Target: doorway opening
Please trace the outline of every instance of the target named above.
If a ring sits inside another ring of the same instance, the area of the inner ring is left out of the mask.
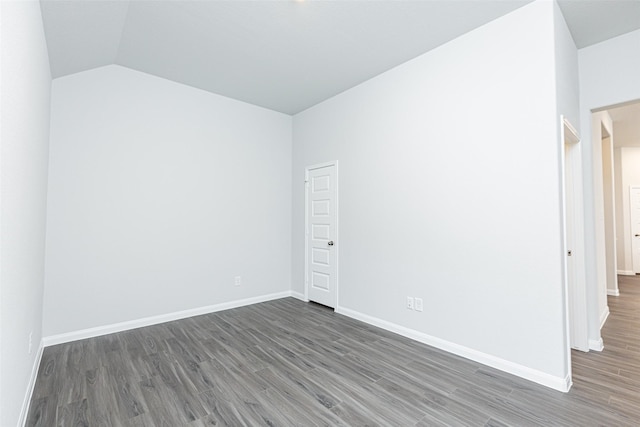
[[[638,202],[640,183],[640,101],[635,101],[607,108],[606,112],[610,115],[613,125],[614,177],[615,205],[615,240],[616,264],[614,268],[619,276],[634,275],[640,272],[640,226],[638,217],[640,213]],[[617,296],[620,291],[612,293],[609,288],[609,295]]]
[[[634,241],[632,200],[634,196],[632,188],[640,185],[640,125],[640,102],[636,100],[592,110],[591,121],[591,136],[593,159],[593,183],[595,231],[594,245],[595,249],[595,283],[589,286],[588,296],[590,349],[601,351],[604,347],[600,332],[609,315],[608,298],[619,296],[618,275],[631,275],[635,273],[633,262],[633,245]]]

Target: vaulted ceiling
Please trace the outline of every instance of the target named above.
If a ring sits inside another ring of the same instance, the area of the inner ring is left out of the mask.
[[[53,78],[111,64],[117,64],[229,97],[289,114],[294,114],[432,49],[530,2],[525,0],[320,1],[247,1],[237,0],[215,1],[41,0],[42,12]],[[560,5],[578,47],[583,47],[635,29],[640,28],[640,0],[563,0]]]

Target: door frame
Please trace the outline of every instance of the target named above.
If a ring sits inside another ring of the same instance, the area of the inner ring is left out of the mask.
[[[334,310],[337,311],[339,304],[339,252],[340,248],[339,227],[339,177],[338,160],[331,161],[310,165],[305,167],[305,207],[304,234],[305,238],[304,247],[304,284],[304,301],[309,301],[309,218],[309,174],[311,170],[319,169],[332,166],[334,167],[335,175],[335,232],[335,237],[332,239],[338,243],[333,247],[336,262],[334,283],[335,289],[335,295]]]
[[[607,295],[614,296],[619,296],[619,291],[617,273],[617,251],[616,238],[617,234],[615,188],[614,142],[613,128],[609,135],[601,139],[603,178],[603,196],[605,240],[606,285]],[[608,163],[609,173],[605,175],[604,168],[605,163]],[[607,138],[606,147],[603,139]],[[605,151],[607,155],[605,158]]]
[[[568,368],[571,374],[571,347],[583,351],[589,351],[588,321],[588,313],[585,268],[585,250],[584,235],[580,231],[584,229],[584,218],[582,160],[580,138],[577,132],[570,122],[562,115],[560,122],[561,128],[561,159],[563,242],[563,275],[565,294],[565,301]],[[570,287],[568,273],[568,257],[566,252],[571,249],[574,265],[573,280]],[[566,164],[570,164],[572,187],[572,194],[567,194],[565,178]],[[567,229],[569,222],[574,230],[572,247],[568,248]],[[566,203],[569,196],[573,206],[573,214],[571,218],[567,218],[567,210]],[[571,334],[571,325],[573,325],[573,334]],[[565,148],[569,149],[565,156]],[[570,345],[573,340],[574,346]]]
[[[594,228],[593,233],[593,252],[595,269],[589,272],[594,275],[594,283],[590,285],[588,300],[589,344],[590,350],[602,351],[604,347],[601,331],[609,315],[607,273],[607,243],[606,234],[604,186],[603,157],[603,137],[613,137],[613,122],[607,110],[612,107],[607,107],[602,109],[592,110],[589,118],[591,131],[591,161],[592,175],[591,190],[593,194],[593,222]]]
[[[636,267],[640,267],[635,265],[635,256],[633,250],[633,241],[634,237],[632,227],[633,227],[632,220],[632,212],[633,208],[632,203],[632,196],[633,190],[637,190],[640,189],[640,185],[630,185],[629,188],[629,226],[630,224],[629,231],[631,240],[630,241],[631,244],[630,247],[632,263],[631,265],[633,274],[640,274],[640,268],[636,269]]]

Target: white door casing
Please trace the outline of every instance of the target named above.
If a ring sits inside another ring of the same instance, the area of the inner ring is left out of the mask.
[[[636,186],[630,186],[630,195],[629,204],[630,208],[631,236],[632,263],[633,267],[633,271],[636,275],[640,273],[640,187]]]
[[[606,291],[608,295],[619,296],[617,270],[616,237],[615,209],[615,182],[614,176],[615,170],[613,156],[614,158],[613,136],[602,137],[602,145],[603,205],[604,209],[603,213],[606,263]]]
[[[337,221],[337,162],[333,162],[307,167],[305,172],[305,218],[305,295],[306,299],[334,308],[337,306],[337,270],[338,250]]]

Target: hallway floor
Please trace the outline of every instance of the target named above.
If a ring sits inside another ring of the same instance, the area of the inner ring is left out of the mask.
[[[585,353],[578,351],[572,352],[573,384],[571,394],[583,397],[609,408],[613,413],[618,412],[636,420],[636,425],[640,425],[640,276],[618,276],[620,296],[616,297],[608,296],[610,314],[602,330],[602,335],[605,347],[603,351]]]

